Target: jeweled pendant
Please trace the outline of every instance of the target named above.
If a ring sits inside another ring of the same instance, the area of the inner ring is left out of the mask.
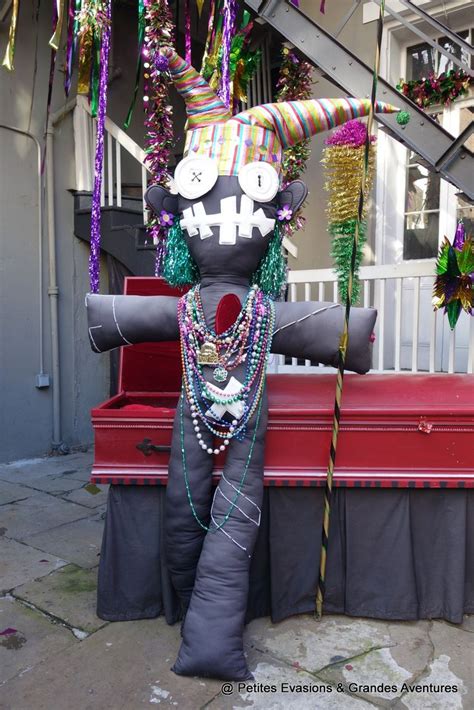
[[[215,381],[220,382],[224,382],[227,380],[228,374],[227,370],[222,366],[220,365],[214,369],[213,373],[213,377]]]
[[[218,355],[216,345],[211,342],[205,342],[201,347],[198,354],[198,364],[203,365],[218,365],[219,363]]]

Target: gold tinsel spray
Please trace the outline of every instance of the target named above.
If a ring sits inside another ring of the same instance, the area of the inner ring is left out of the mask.
[[[332,237],[331,255],[338,278],[339,292],[342,302],[346,300],[353,241],[357,222],[361,180],[364,169],[365,144],[367,128],[364,123],[354,120],[343,125],[327,140],[322,159],[325,181],[324,188],[329,194],[326,212],[328,219],[328,230]],[[358,302],[360,291],[360,284],[357,277],[363,254],[364,245],[366,240],[366,218],[368,198],[373,184],[375,165],[375,137],[371,137],[372,145],[370,145],[367,177],[365,183],[363,219],[361,223],[356,258],[356,268],[353,289],[353,303]]]

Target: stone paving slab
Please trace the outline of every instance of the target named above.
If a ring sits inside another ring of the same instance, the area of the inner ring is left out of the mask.
[[[420,691],[406,693],[397,708],[408,708],[412,710],[424,710],[432,707],[444,710],[459,710],[474,707],[474,635],[458,627],[443,621],[438,621],[433,623],[430,633],[430,638],[433,645],[432,658],[427,666],[426,672],[416,679],[418,684],[427,688]],[[457,692],[447,692],[446,686],[457,687]],[[444,689],[438,691],[437,686],[445,685]]]
[[[103,521],[100,514],[85,507],[62,501],[65,506],[71,505],[82,510],[82,516],[89,514],[89,516],[51,529],[41,533],[25,537],[24,542],[38,549],[57,555],[61,554],[62,558],[81,567],[90,568],[94,567],[98,564],[103,530]]]
[[[297,663],[300,667],[312,672],[316,672],[331,664],[365,653],[374,648],[395,645],[395,641],[391,640],[387,622],[383,621],[352,619],[342,616],[324,616],[320,622],[316,621],[312,615],[306,614],[293,617],[274,625],[269,618],[255,620],[246,628],[246,642],[290,664]]]
[[[90,481],[92,465],[92,460],[90,464],[84,467],[78,468],[69,475],[73,478],[80,481],[84,484],[88,483]]]
[[[135,710],[143,706],[177,707],[187,710],[201,708],[218,694],[222,685],[219,681],[177,677],[169,669],[175,659],[180,642],[179,625],[170,628],[162,618],[152,620],[128,622],[117,622],[106,626],[84,640],[55,657],[54,663],[47,661],[40,663],[27,673],[8,682],[3,689],[3,698],[8,697],[7,710]]]
[[[31,580],[47,575],[53,571],[67,564],[67,562],[55,556],[27,546],[17,541],[8,539],[4,537],[0,537],[0,592],[8,591]]]
[[[14,592],[15,597],[33,604],[36,608],[62,620],[70,626],[91,633],[108,623],[97,617],[95,611],[96,605],[97,569],[84,569],[75,565],[68,565],[46,576],[16,588]]]
[[[9,483],[4,481],[0,481],[0,506],[10,503],[14,501],[21,500],[34,495],[34,491],[22,485],[14,483]],[[0,516],[0,527],[1,525],[1,514]]]
[[[40,491],[57,495],[73,491],[77,489],[81,488],[82,482],[67,475],[49,475],[41,478],[35,478],[23,484],[25,488],[31,488],[36,491]]]
[[[11,678],[26,673],[42,660],[54,664],[54,656],[68,647],[75,646],[78,642],[70,631],[58,624],[54,624],[42,614],[23,605],[10,596],[0,598],[0,645],[0,707],[4,708],[9,694],[2,685]]]
[[[53,476],[62,475],[66,472],[72,472],[76,473],[80,469],[92,466],[93,452],[80,452],[63,456],[53,456],[24,460],[17,461],[7,464],[0,464],[0,479],[14,483],[22,483],[46,476],[51,475]]]
[[[362,700],[338,691],[336,687],[300,669],[296,665],[291,666],[271,656],[252,648],[248,653],[249,667],[254,675],[254,680],[243,683],[222,683],[223,691],[206,707],[212,710],[242,710],[249,708],[275,710],[316,710],[330,708],[341,710],[367,710],[374,706]]]
[[[39,492],[32,496],[16,503],[7,504],[1,508],[1,525],[6,528],[5,536],[19,540],[25,540],[35,534],[46,531],[57,526],[86,517],[89,513],[84,507],[63,500],[54,496]]]
[[[86,484],[76,481],[79,485],[79,487],[71,492],[63,495],[63,499],[83,505],[90,508],[96,508],[99,506],[106,504],[109,486],[105,485],[95,486],[97,485],[86,483]]]

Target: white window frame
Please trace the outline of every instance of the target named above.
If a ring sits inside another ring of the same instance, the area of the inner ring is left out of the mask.
[[[375,263],[382,264],[412,261],[403,259],[403,250],[408,149],[379,131],[378,136],[378,144],[376,190],[376,208]],[[405,37],[402,42],[395,35],[395,31],[404,32],[399,22],[386,18],[382,44],[380,74],[393,83],[398,83],[399,78],[407,76],[407,56],[409,47],[422,43],[421,39],[406,30]],[[456,227],[457,207],[456,188],[441,178],[440,187],[438,245],[442,242],[444,236],[453,237]],[[474,105],[474,92],[471,88],[470,95],[457,100],[449,107],[432,106],[426,112],[437,113],[443,107],[442,126],[455,137],[459,133],[460,109]],[[473,29],[473,22],[450,26],[456,32]],[[455,7],[449,7],[448,11],[467,8],[471,3],[456,3]],[[436,38],[439,34],[434,31],[430,35]]]

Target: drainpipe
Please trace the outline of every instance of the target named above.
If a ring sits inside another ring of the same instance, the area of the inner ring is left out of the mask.
[[[49,254],[49,281],[48,292],[50,307],[52,362],[53,398],[53,426],[52,449],[62,454],[70,452],[68,447],[61,439],[61,396],[59,342],[59,329],[58,306],[59,290],[57,281],[56,243],[55,220],[54,187],[54,136],[55,126],[69,113],[73,110],[77,101],[73,99],[65,104],[63,108],[49,116],[46,132],[46,175],[47,197],[48,238]]]

